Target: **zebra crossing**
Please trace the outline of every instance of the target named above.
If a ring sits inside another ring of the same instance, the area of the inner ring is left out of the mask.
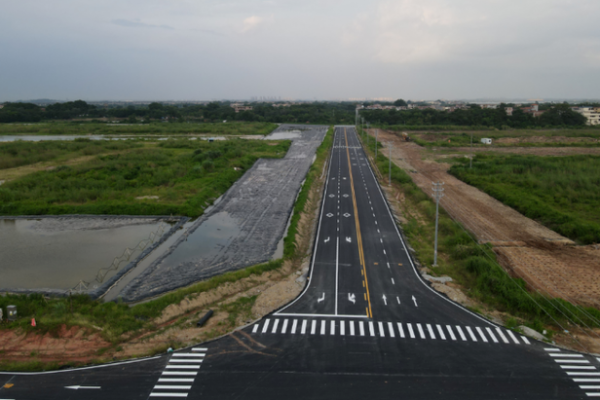
[[[496,327],[461,326],[457,325],[421,323],[411,323],[353,320],[344,320],[276,318],[267,318],[253,325],[252,334],[314,335],[319,336],[350,336],[373,337],[396,339],[410,339],[472,342],[498,344],[531,345],[530,341],[524,336],[515,334],[512,330]]]
[[[565,352],[558,348],[544,348],[547,353],[561,368],[585,393],[587,397],[600,397],[600,371],[582,354]],[[599,357],[596,361],[600,361]]]
[[[173,353],[169,361],[157,383],[150,394],[150,397],[168,397],[172,398],[187,397],[201,366],[208,348],[192,348],[190,353]]]

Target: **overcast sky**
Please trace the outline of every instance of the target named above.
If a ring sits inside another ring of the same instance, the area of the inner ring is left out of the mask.
[[[0,101],[38,98],[100,100],[189,100],[242,99],[254,96],[279,96],[283,98],[326,99],[368,98],[449,99],[490,97],[525,98],[600,98],[600,0],[239,0],[0,0]]]

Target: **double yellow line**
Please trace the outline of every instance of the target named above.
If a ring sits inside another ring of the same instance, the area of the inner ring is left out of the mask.
[[[358,246],[360,263],[362,267],[363,271],[364,278],[366,291],[366,297],[368,304],[366,311],[367,317],[372,318],[372,310],[371,306],[370,297],[364,253],[361,232],[356,198],[353,179],[351,159],[350,157],[348,141],[346,128],[344,128],[344,132],[345,138],[350,179],[353,204]]]

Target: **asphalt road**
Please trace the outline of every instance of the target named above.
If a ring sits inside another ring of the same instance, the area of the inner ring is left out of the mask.
[[[14,383],[13,387],[0,390],[0,399],[68,399],[177,397],[223,399],[353,399],[376,398],[415,399],[579,399],[600,396],[600,362],[594,357],[563,350],[529,339],[491,323],[433,291],[418,275],[352,127],[337,127],[318,229],[309,286],[296,301],[257,322],[226,337],[204,345],[206,349],[184,349],[182,353],[130,364],[47,375],[0,375],[0,383]],[[64,389],[68,385],[98,385],[100,389]]]

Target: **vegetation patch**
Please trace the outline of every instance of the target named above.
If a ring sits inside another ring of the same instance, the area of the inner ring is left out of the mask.
[[[117,154],[101,155],[89,162],[72,166],[63,166],[47,171],[39,171],[5,183],[0,188],[0,214],[9,215],[74,214],[176,215],[199,216],[208,205],[221,195],[253,165],[258,158],[281,158],[286,154],[291,142],[248,141],[243,139],[209,142],[200,140],[192,141],[185,139],[169,139],[156,145],[139,148],[131,143],[131,150]],[[159,196],[151,199],[141,200],[135,198],[146,196]],[[114,142],[118,147],[126,145]]]
[[[600,156],[590,156],[546,157],[513,155],[509,156],[479,155],[474,158],[472,170],[465,159],[459,159],[460,163],[453,165],[449,172],[469,184],[478,188],[507,205],[553,230],[581,244],[600,243],[600,211],[597,206],[600,202]]]
[[[401,227],[421,263],[428,266],[434,275],[449,275],[458,283],[468,290],[467,295],[498,311],[505,312],[525,321],[527,325],[539,331],[546,325],[558,327],[557,322],[564,325],[568,323],[564,315],[566,314],[592,327],[599,327],[600,311],[594,308],[575,306],[559,298],[549,299],[537,293],[528,293],[524,279],[511,277],[497,262],[495,254],[489,245],[481,245],[459,224],[452,219],[443,208],[439,208],[438,267],[432,267],[433,262],[436,204],[412,180],[406,172],[392,163],[392,181],[405,198],[401,203],[403,215],[408,221]],[[379,151],[375,164],[386,183],[389,171],[389,160]],[[374,144],[371,139],[367,151],[374,159]]]

